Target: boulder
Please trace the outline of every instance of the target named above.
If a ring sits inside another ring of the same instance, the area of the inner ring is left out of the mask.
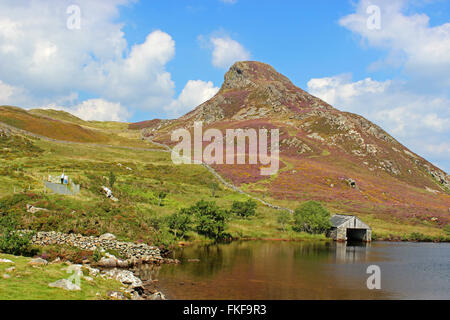
[[[109,233],[106,233],[102,235],[99,238],[99,240],[115,240],[116,238],[117,237],[113,234]]]
[[[142,282],[138,277],[134,276],[133,272],[126,270],[113,269],[105,272],[104,274],[106,277],[114,279],[120,281],[122,284],[129,285],[133,288],[135,288],[142,287],[143,283]]]
[[[98,261],[98,266],[106,268],[113,268],[117,266],[117,260],[113,258],[109,258],[103,257]]]
[[[351,178],[348,178],[346,181],[348,185],[352,188],[357,188],[357,184],[356,181]]]
[[[149,300],[166,300],[166,299],[163,293],[159,292],[157,292],[149,296]]]
[[[7,259],[0,259],[0,263],[10,263],[14,264],[15,262],[11,260]]]
[[[125,300],[125,297],[123,293],[118,291],[112,291],[108,292],[108,297],[113,300]]]
[[[28,264],[34,266],[44,266],[48,264],[48,261],[44,259],[40,258],[35,258],[31,260]]]
[[[82,289],[78,286],[79,285],[74,284],[66,279],[62,279],[55,282],[49,284],[49,287],[59,288],[70,291],[78,291]]]
[[[128,268],[129,266],[129,262],[125,260],[117,260],[116,263],[117,263],[117,267],[120,268]]]
[[[43,208],[41,208],[35,207],[29,204],[27,204],[26,207],[28,213],[32,213],[33,214],[40,211],[48,211],[47,209]]]

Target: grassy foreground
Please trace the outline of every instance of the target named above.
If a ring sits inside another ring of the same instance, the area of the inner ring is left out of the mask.
[[[95,277],[91,282],[81,278],[80,291],[69,291],[58,288],[49,287],[48,284],[61,279],[67,279],[72,275],[66,271],[68,266],[66,263],[58,263],[35,267],[28,264],[31,259],[24,257],[0,254],[0,259],[8,259],[15,262],[14,264],[8,263],[0,263],[0,300],[83,300],[106,299],[108,291],[120,291],[123,285],[119,281],[104,279],[100,277]],[[16,269],[7,271],[6,270],[13,267]],[[11,277],[4,277],[5,273]]]

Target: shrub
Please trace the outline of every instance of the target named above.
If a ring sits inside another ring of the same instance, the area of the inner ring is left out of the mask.
[[[231,212],[235,214],[240,217],[247,218],[255,215],[255,212],[257,205],[256,201],[249,199],[249,200],[242,202],[238,201],[234,201],[231,208]]]
[[[320,203],[313,201],[307,201],[309,202],[302,203],[300,207],[295,210],[294,215],[294,230],[298,231],[302,231],[315,234],[325,233],[330,227],[331,229],[330,214]]]
[[[431,237],[418,232],[413,232],[409,235],[408,239],[409,241],[420,242],[429,242],[433,241],[433,238]]]
[[[182,238],[185,236],[186,232],[190,230],[191,226],[191,217],[185,208],[179,211],[179,212],[175,213],[168,217],[167,222],[168,225],[174,234],[176,238],[180,237]]]
[[[158,206],[163,206],[163,200],[167,197],[167,193],[163,191],[162,191],[158,193]]]
[[[212,239],[216,240],[221,240],[227,237],[224,231],[226,227],[226,222],[230,213],[226,210],[219,208],[215,202],[208,202],[203,200],[198,202],[194,205],[189,208],[184,210],[184,213],[191,215],[196,217],[196,231],[200,234]]]
[[[9,216],[4,216],[0,218],[0,251],[7,254],[28,256],[32,256],[36,254],[37,250],[31,245],[31,238],[33,237],[33,233],[25,233],[17,232],[17,227],[18,225],[14,219]]]
[[[75,247],[64,245],[52,245],[46,246],[41,248],[41,257],[45,256],[47,261],[52,261],[58,258],[64,261],[69,261],[73,263],[81,264],[84,260],[88,260],[91,262],[96,261],[95,258],[101,259],[101,253],[102,252],[98,251],[98,255],[96,258],[96,251],[93,252],[89,250],[85,250]]]
[[[450,236],[450,225],[446,225],[444,228],[444,232],[445,232],[447,236]]]
[[[290,223],[291,219],[291,214],[287,211],[281,211],[278,216],[277,221],[278,225],[279,223],[283,231],[286,231],[286,226]]]
[[[100,261],[103,256],[102,252],[97,248],[93,253],[93,258],[94,262],[96,262]]]

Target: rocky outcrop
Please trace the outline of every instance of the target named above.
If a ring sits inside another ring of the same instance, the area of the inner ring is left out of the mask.
[[[32,266],[44,266],[48,264],[48,261],[44,259],[40,258],[35,258],[31,260],[28,264]]]
[[[80,286],[77,285],[73,283],[66,279],[62,279],[60,280],[59,280],[49,284],[48,286],[50,287],[63,289],[69,291],[77,291],[81,290]]]

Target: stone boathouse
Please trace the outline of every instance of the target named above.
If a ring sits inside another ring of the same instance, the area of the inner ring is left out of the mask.
[[[328,236],[337,241],[356,241],[371,242],[371,228],[356,216],[348,215],[344,215],[336,214],[331,217],[331,222],[332,226],[329,231]]]

